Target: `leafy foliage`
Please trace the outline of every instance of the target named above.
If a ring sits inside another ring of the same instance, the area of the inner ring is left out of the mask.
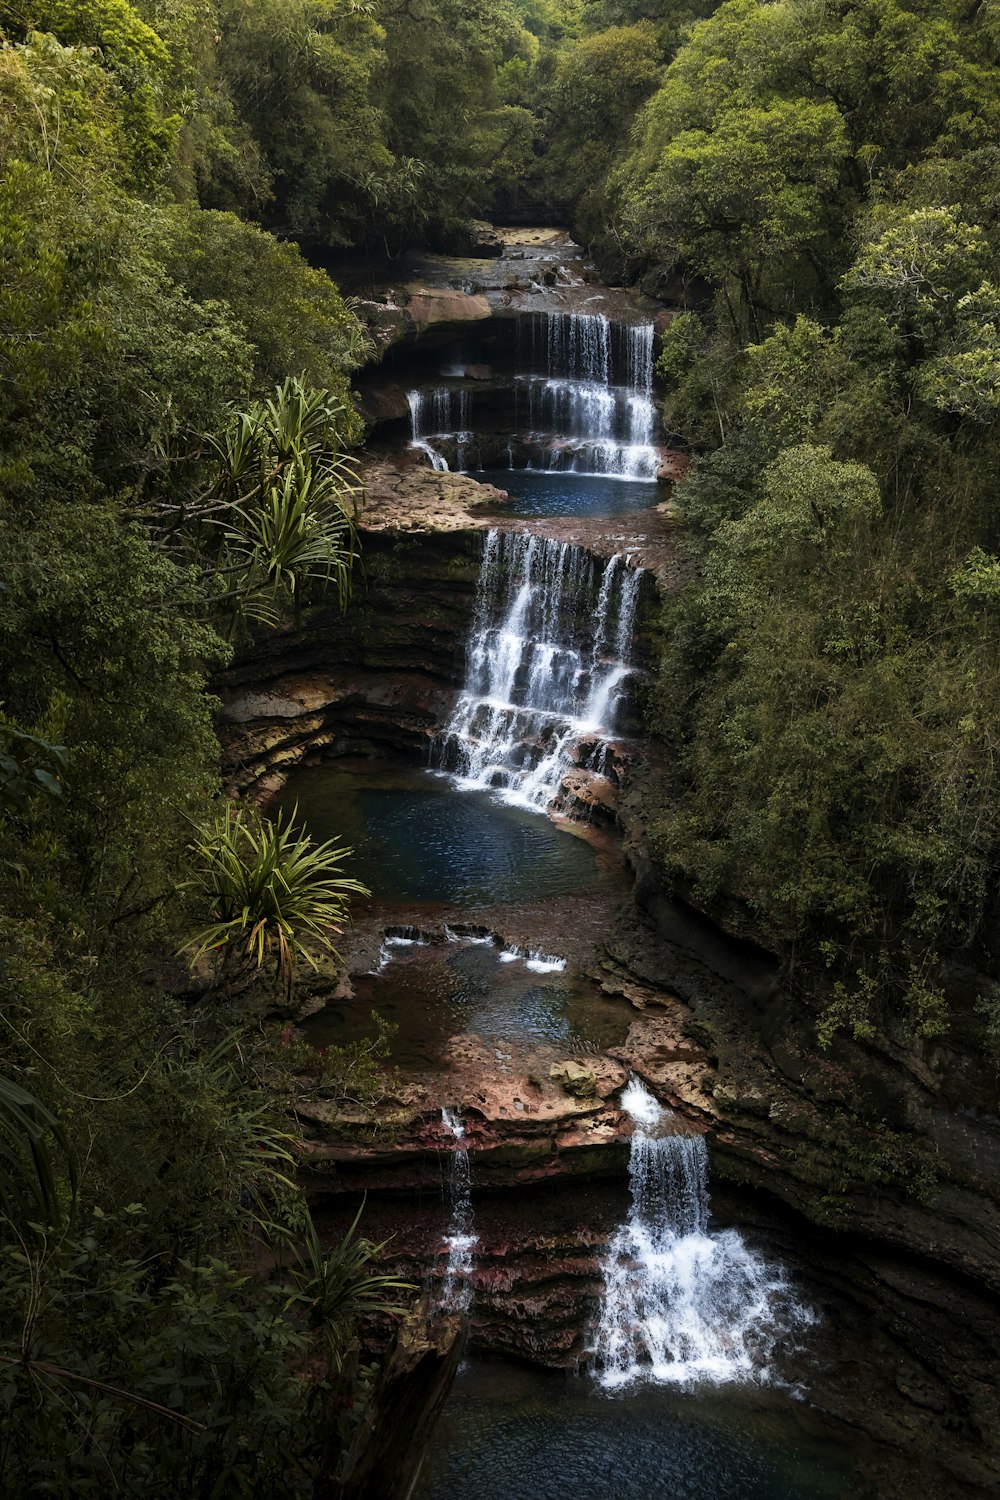
[[[300,956],[315,969],[318,954],[336,954],[334,939],[343,928],[350,894],[368,895],[366,888],[342,873],[342,862],[352,851],[328,843],[316,844],[308,835],[294,830],[294,813],[285,821],[280,813],[272,822],[263,820],[247,808],[227,807],[193,845],[194,875],[188,885],[206,897],[211,923],[188,945],[195,961],[211,952],[222,952],[224,974],[240,951],[259,970],[271,956],[287,995],[292,989],[295,962]]]
[[[993,495],[997,250],[993,166],[983,156],[978,122],[996,112],[995,36],[979,18],[875,0],[805,10],[730,0],[690,34],[637,123],[631,151],[613,179],[621,235],[650,278],[701,278],[701,306],[676,318],[662,345],[667,419],[700,456],[679,492],[698,573],[671,610],[653,723],[671,743],[679,775],[653,826],[663,873],[710,904],[735,893],[751,911],[754,928],[785,956],[789,980],[817,1010],[824,1045],[843,1026],[870,1040],[881,1030],[938,1034],[961,996],[948,988],[947,960],[959,952],[991,976],[996,965],[992,927],[1000,854],[994,771],[1000,726],[1000,681],[991,649],[998,536]]]
[[[374,1247],[351,1236],[327,1258],[311,1238],[317,1267],[270,1285],[213,1257],[180,1263],[166,1274],[140,1255],[122,1253],[122,1243],[143,1241],[142,1208],[134,1203],[115,1218],[97,1212],[75,1237],[48,1240],[37,1247],[11,1246],[0,1253],[0,1290],[5,1352],[0,1353],[0,1394],[6,1430],[0,1473],[6,1494],[106,1495],[109,1484],[122,1495],[231,1494],[310,1497],[318,1475],[335,1469],[351,1387],[330,1351],[342,1350],[360,1310],[385,1294],[385,1278],[371,1277],[367,1266]],[[307,1363],[312,1371],[305,1386],[301,1370]]]
[[[49,1138],[55,1141],[68,1165],[71,1189],[75,1183],[75,1166],[68,1138],[59,1120],[34,1096],[11,1079],[0,1076],[0,1160],[4,1169],[0,1181],[0,1213],[25,1225],[35,1220],[45,1225],[60,1226],[65,1212],[58,1177],[53,1167],[49,1146]]]
[[[331,1285],[295,1176],[299,1142],[283,1048],[259,1027],[250,1033],[232,997],[199,1007],[175,951],[193,930],[181,886],[194,877],[186,847],[218,793],[219,757],[208,678],[231,652],[222,635],[272,628],[326,590],[346,601],[356,554],[353,469],[345,451],[361,434],[347,383],[368,342],[328,275],[232,209],[266,218],[279,199],[276,176],[220,68],[221,7],[111,0],[43,0],[3,11],[0,59],[0,668],[5,693],[0,733],[0,1210],[0,1402],[4,1411],[0,1485],[6,1494],[310,1494],[352,1432],[352,1314],[367,1298],[367,1244],[351,1248],[351,1295],[312,1321],[298,1285],[268,1283],[259,1266],[274,1245],[310,1250]],[[268,915],[256,941],[283,965],[331,944],[323,916],[343,912],[346,876],[313,891],[304,841],[279,826]],[[357,67],[350,49],[380,29],[355,7],[332,7],[345,55],[316,62],[329,80]],[[297,69],[279,13],[272,45]],[[371,110],[354,143],[374,156]]]

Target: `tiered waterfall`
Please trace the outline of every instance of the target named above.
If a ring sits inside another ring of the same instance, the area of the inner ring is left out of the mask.
[[[518,323],[517,371],[514,377],[514,420],[507,444],[507,466],[543,472],[563,472],[653,482],[661,460],[656,444],[657,421],[653,393],[653,323],[613,324],[604,314],[559,312],[526,314]],[[469,386],[452,384],[408,391],[411,425],[411,447],[423,453],[435,470],[480,466],[473,397]]]
[[[519,389],[518,433],[529,452],[531,465],[542,469],[650,481],[656,479],[659,457],[654,442],[656,418],[652,392],[654,330],[651,323],[612,325],[603,314],[538,313],[524,320],[520,343],[521,362],[528,370],[516,378]]]

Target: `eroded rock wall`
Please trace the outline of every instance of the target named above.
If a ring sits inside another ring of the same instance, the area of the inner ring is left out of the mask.
[[[465,640],[474,600],[481,544],[476,530],[455,529],[404,535],[389,530],[364,533],[363,569],[345,616],[332,606],[309,609],[298,626],[263,634],[213,685],[222,702],[218,723],[226,783],[234,790],[263,797],[277,790],[290,769],[310,756],[401,755],[418,762],[426,757],[429,740],[446,717],[463,675]]]

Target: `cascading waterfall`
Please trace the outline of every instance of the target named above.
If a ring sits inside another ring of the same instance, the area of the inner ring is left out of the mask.
[[[543,470],[651,481],[656,480],[660,458],[655,443],[656,417],[652,394],[654,324],[612,325],[603,314],[538,313],[526,320],[521,342],[522,359],[532,370],[516,378],[524,400],[519,432],[529,450],[537,449],[538,458],[529,465]]]
[[[632,1204],[629,1217],[611,1240],[604,1269],[604,1290],[595,1343],[598,1377],[604,1388],[616,1388],[644,1380],[681,1385],[750,1381],[765,1383],[770,1379],[769,1363],[780,1340],[815,1321],[813,1313],[799,1302],[781,1270],[753,1253],[736,1230],[708,1233],[707,1152],[702,1138],[671,1132],[672,1117],[636,1079],[623,1092],[622,1105],[634,1122],[629,1164]]]
[[[466,389],[443,386],[425,390],[413,389],[407,392],[411,424],[410,448],[423,452],[436,472],[448,472],[449,464],[441,448],[444,443],[455,444],[457,452],[457,468],[462,469],[465,464],[465,446],[471,439],[471,393]]]
[[[448,1187],[451,1215],[449,1230],[443,1241],[449,1253],[438,1301],[443,1312],[466,1313],[471,1305],[473,1294],[473,1251],[478,1239],[473,1230],[473,1215],[471,1195],[471,1179],[468,1147],[464,1144],[465,1130],[459,1112],[444,1108],[442,1112],[442,1123],[456,1139],[456,1149],[450,1152]]]
[[[466,682],[441,740],[439,762],[465,788],[493,788],[507,801],[542,811],[557,799],[564,776],[574,765],[603,771],[606,741],[615,734],[628,680],[635,672],[630,653],[642,572],[617,554],[603,566],[583,548],[537,536],[491,530],[486,538],[474,623],[467,650]]]
[[[557,311],[527,315],[518,322],[518,372],[515,376],[516,431],[510,436],[508,466],[652,482],[657,476],[661,457],[655,443],[657,423],[653,393],[653,323],[613,324],[604,314]],[[476,450],[471,391],[459,385],[441,385],[407,392],[411,423],[410,448],[424,453],[434,470],[463,469]]]

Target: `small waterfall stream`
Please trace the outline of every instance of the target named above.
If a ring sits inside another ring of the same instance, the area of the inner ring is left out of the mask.
[[[630,1151],[631,1212],[610,1243],[604,1270],[605,1283],[595,1342],[600,1384],[609,1389],[647,1380],[684,1385],[770,1380],[769,1362],[780,1340],[815,1321],[812,1312],[800,1303],[780,1269],[758,1257],[734,1229],[710,1234],[708,1227],[707,1156],[704,1139],[670,1132],[671,1116],[636,1079],[623,1092],[622,1105],[635,1122]]]
[[[449,1230],[444,1239],[448,1257],[438,1300],[443,1312],[466,1313],[471,1305],[473,1293],[473,1251],[478,1239],[473,1230],[473,1215],[471,1195],[471,1179],[468,1147],[464,1142],[465,1132],[461,1117],[456,1111],[445,1108],[442,1112],[442,1123],[456,1139],[456,1149],[450,1152],[447,1189],[451,1213]]]
[[[617,730],[628,681],[636,670],[630,654],[642,573],[618,553],[602,566],[585,548],[532,535],[491,530],[487,537],[480,577],[475,618],[467,649],[466,680],[441,741],[439,760],[444,769],[454,772],[462,788],[494,788],[509,802],[543,811],[558,799],[564,775],[575,765],[602,774],[607,743]]]
[[[465,468],[465,447],[472,440],[471,423],[471,393],[468,389],[442,386],[424,390],[412,389],[407,392],[411,426],[411,448],[424,452],[434,472],[446,472],[450,468],[447,459],[441,449],[445,443],[456,447],[458,469]]]

